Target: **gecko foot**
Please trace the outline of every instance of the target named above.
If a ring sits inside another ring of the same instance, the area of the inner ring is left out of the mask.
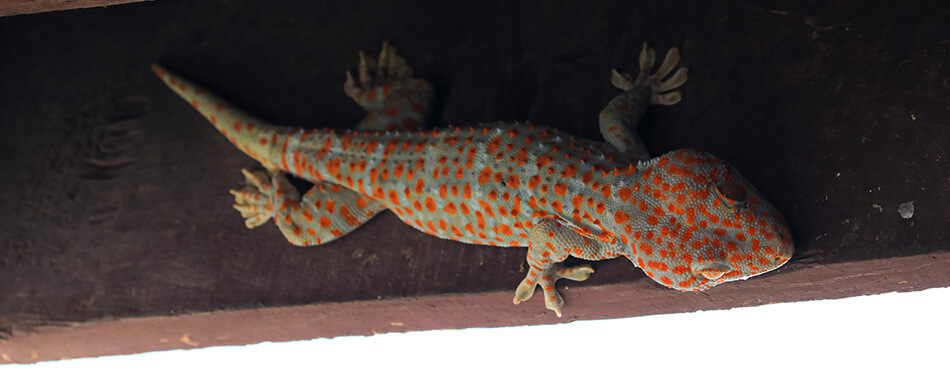
[[[272,200],[273,200],[274,188],[272,184],[270,175],[264,171],[250,171],[246,169],[242,169],[245,179],[246,186],[239,190],[230,190],[230,193],[235,196],[235,204],[233,207],[240,212],[248,228],[254,228],[266,223],[269,219],[275,216]]]
[[[367,111],[367,115],[357,127],[358,131],[391,131],[396,130],[413,131],[425,128],[434,102],[434,90],[431,84],[424,80],[411,78],[413,71],[407,64],[404,58],[396,53],[396,48],[384,41],[378,59],[365,55],[361,50],[359,54],[360,59],[356,78],[347,70],[344,92]]]
[[[360,60],[358,68],[358,80],[354,78],[348,70],[346,73],[347,78],[344,86],[344,91],[347,95],[356,99],[356,96],[360,96],[375,88],[407,79],[411,76],[413,71],[406,63],[405,59],[396,53],[396,48],[384,41],[378,60],[371,56],[366,56],[361,50],[359,53]]]
[[[684,84],[687,80],[688,69],[684,67],[679,67],[672,76],[664,80],[679,62],[680,58],[678,48],[670,48],[659,68],[654,73],[650,74],[655,62],[655,50],[644,43],[639,59],[640,71],[635,80],[631,75],[612,70],[612,84],[617,88],[627,91],[635,87],[648,87],[651,92],[650,100],[652,104],[671,105],[678,103],[682,98],[681,92],[672,90]]]
[[[576,281],[584,281],[595,271],[588,265],[583,265],[567,268],[559,263],[544,270],[532,268],[517,288],[513,302],[516,305],[531,298],[533,295],[537,286],[541,286],[544,294],[545,303],[545,307],[555,312],[558,317],[562,317],[561,308],[563,307],[564,301],[555,288],[555,284],[558,279],[564,278]]]

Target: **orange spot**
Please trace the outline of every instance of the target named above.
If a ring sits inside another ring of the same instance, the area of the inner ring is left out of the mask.
[[[480,173],[478,179],[479,183],[483,185],[489,182],[492,176],[492,171],[491,167],[485,167]]]
[[[419,178],[414,189],[415,193],[418,194],[422,194],[424,190],[425,185],[424,184],[424,178]]]
[[[456,205],[452,202],[448,202],[443,210],[447,213],[453,216],[455,216],[457,213]]]
[[[539,175],[534,175],[529,179],[528,184],[529,189],[533,189],[535,188],[540,184],[541,180],[541,176]]]
[[[475,212],[475,213],[477,221],[477,225],[480,230],[484,230],[485,228],[485,222],[482,213],[478,211]]]
[[[572,177],[576,174],[577,170],[577,166],[572,164],[567,166],[566,166],[564,170],[559,175],[563,178],[568,178]]]
[[[341,215],[342,215],[347,223],[352,226],[355,226],[360,224],[358,220],[351,214],[348,208],[344,205],[342,205],[340,211]]]
[[[396,116],[398,113],[398,107],[395,105],[393,105],[388,108],[384,114],[385,116],[392,117]]]
[[[368,154],[372,154],[378,146],[378,141],[374,139],[370,141],[369,141],[366,146],[366,153]]]
[[[525,164],[527,162],[528,158],[527,150],[525,147],[521,147],[515,157],[516,163],[516,164],[520,166]]]
[[[326,167],[328,172],[331,176],[335,176],[340,175],[339,171],[342,160],[343,159],[338,157],[326,163]]]
[[[601,187],[601,192],[604,198],[610,198],[611,194],[611,186],[608,184],[604,184],[602,188]]]
[[[495,136],[495,137],[491,139],[486,149],[487,154],[488,153],[494,153],[500,146],[503,140],[501,136]]]
[[[515,188],[519,187],[520,183],[520,180],[518,176],[514,174],[511,174],[507,179],[507,186],[510,188]]]
[[[397,192],[394,190],[390,190],[388,196],[390,201],[395,205],[400,205],[400,203]]]
[[[448,188],[446,184],[442,184],[439,189],[439,194],[441,199],[444,200],[445,200],[448,194]]]
[[[470,200],[472,197],[472,192],[471,187],[469,183],[467,183],[463,185],[463,187],[462,191],[465,198],[465,199]]]
[[[321,216],[319,222],[320,226],[324,228],[326,228],[330,226],[331,225],[331,221],[328,217],[324,216]]]
[[[623,201],[627,201],[627,200],[632,198],[632,191],[629,187],[624,187],[623,189],[622,187],[618,193],[619,198]]]
[[[664,263],[655,261],[648,261],[647,264],[648,267],[659,271],[667,271],[668,267],[668,265]]]
[[[629,219],[629,215],[624,212],[620,210],[618,210],[615,214],[614,219],[615,217],[615,222],[618,224],[622,224],[628,221]]]
[[[553,189],[555,194],[560,195],[558,196],[563,196],[566,194],[567,188],[565,184],[564,184],[559,183],[555,184]]]
[[[545,155],[543,156],[539,156],[537,159],[537,165],[538,169],[540,169],[546,166],[555,160],[552,156]]]
[[[427,196],[425,200],[425,204],[426,208],[429,212],[434,212],[437,208],[433,198],[431,196]]]
[[[593,174],[589,172],[585,172],[587,173],[582,174],[582,181],[584,185],[587,185],[591,183],[593,178]]]

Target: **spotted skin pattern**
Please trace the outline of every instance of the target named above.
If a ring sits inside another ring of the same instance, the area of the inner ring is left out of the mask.
[[[624,91],[609,103],[600,116],[600,128],[607,142],[588,141],[553,129],[518,123],[494,123],[465,127],[425,130],[434,95],[431,84],[411,77],[411,70],[391,46],[385,44],[378,60],[361,54],[357,79],[348,72],[344,92],[369,112],[356,131],[341,134],[326,130],[306,130],[275,126],[242,111],[183,78],[154,65],[156,74],[211,122],[233,144],[263,165],[266,171],[244,171],[246,187],[231,192],[250,229],[273,220],[291,244],[304,246],[324,244],[346,234],[386,208],[407,224],[430,235],[467,243],[511,247],[527,247],[528,272],[516,291],[514,304],[529,299],[540,285],[546,306],[560,316],[563,302],[554,285],[559,278],[583,281],[594,271],[589,265],[566,267],[561,263],[569,256],[587,260],[601,260],[623,256],[660,284],[683,291],[700,291],[725,282],[749,278],[778,268],[789,260],[795,248],[784,218],[734,169],[712,155],[694,150],[677,150],[651,159],[634,129],[649,104],[673,105],[681,100],[680,91],[671,91],[686,82],[686,68],[680,68],[667,79],[680,60],[674,47],[653,74],[654,52],[644,44],[637,78],[613,70],[612,84]],[[286,180],[285,172],[315,183],[303,196]]]

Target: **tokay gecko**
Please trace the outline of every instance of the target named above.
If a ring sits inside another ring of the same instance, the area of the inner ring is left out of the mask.
[[[635,128],[649,104],[672,105],[682,100],[680,91],[672,91],[687,81],[687,68],[679,67],[679,51],[673,47],[653,74],[655,51],[644,44],[639,59],[640,73],[636,77],[613,70],[612,85],[624,91],[611,100],[600,114],[599,125],[606,142],[581,139],[554,129],[523,123],[494,123],[477,126],[428,129],[427,119],[433,107],[434,89],[426,80],[412,78],[412,68],[385,42],[377,59],[360,53],[356,78],[347,71],[344,92],[369,113],[352,131],[310,130],[276,126],[243,111],[189,81],[155,65],[155,73],[217,128],[230,142],[263,165],[264,171],[243,170],[246,186],[232,192],[249,229],[273,221],[291,244],[302,246],[319,245],[341,237],[384,210],[390,210],[406,224],[434,236],[474,244],[527,248],[527,274],[515,292],[515,305],[530,298],[540,285],[546,306],[560,316],[563,300],[554,287],[558,278],[583,281],[594,271],[589,264],[567,267],[561,263],[570,256],[593,261],[623,256],[660,284],[683,291],[700,291],[728,281],[741,280],[773,270],[788,262],[795,248],[786,222],[777,210],[733,168],[710,154],[694,150],[678,150],[651,159]],[[315,184],[303,196],[288,182],[287,173]]]

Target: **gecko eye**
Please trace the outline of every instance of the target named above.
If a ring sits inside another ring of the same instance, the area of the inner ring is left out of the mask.
[[[716,186],[717,198],[728,208],[735,210],[736,212],[740,212],[748,207],[747,190],[745,186],[733,182],[729,182]]]

